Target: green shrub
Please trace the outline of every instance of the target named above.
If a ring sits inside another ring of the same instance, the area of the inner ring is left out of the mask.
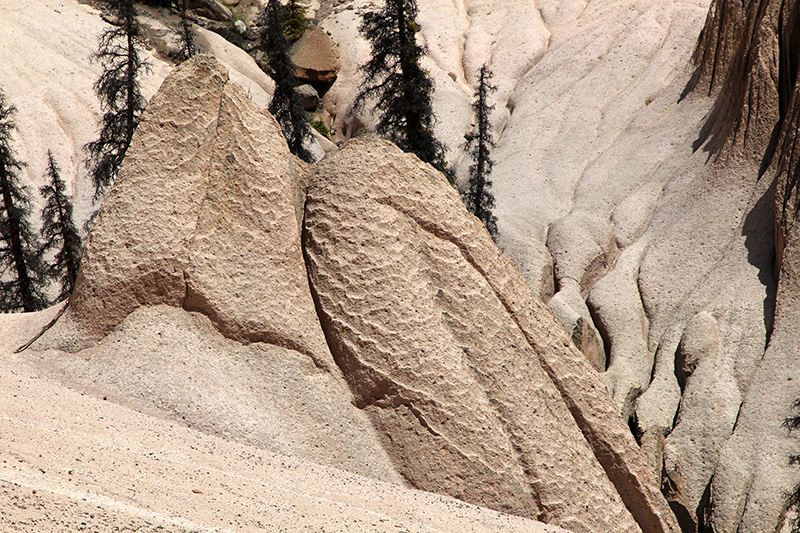
[[[316,119],[311,121],[311,126],[321,134],[326,137],[330,137],[330,131],[324,121],[320,119]]]

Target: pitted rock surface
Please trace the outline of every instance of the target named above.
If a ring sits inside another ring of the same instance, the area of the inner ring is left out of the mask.
[[[465,500],[543,519],[575,531],[669,531],[678,531],[666,504],[653,485],[647,465],[598,378],[583,355],[576,350],[545,306],[534,296],[510,261],[501,255],[477,220],[466,213],[456,192],[430,167],[375,137],[361,136],[314,166],[309,180],[304,245],[312,287],[333,353],[353,389],[357,404],[365,409],[382,434],[390,454],[405,477],[420,488],[453,494]],[[614,487],[624,476],[627,487]]]
[[[401,482],[367,417],[353,406],[350,392],[331,356],[316,315],[303,260],[297,214],[303,166],[294,164],[275,118],[249,100],[242,89],[229,81],[224,67],[211,56],[197,56],[174,71],[151,102],[127,154],[118,178],[99,213],[82,262],[80,278],[66,314],[32,346],[52,375],[79,388],[108,396],[215,434],[388,481]]]
[[[264,110],[254,105],[237,85],[229,83],[226,69],[211,56],[201,56],[175,70],[152,100],[129,149],[117,182],[103,203],[87,245],[81,273],[64,323],[75,323],[94,334],[94,340],[101,338],[139,306],[165,304],[200,311],[210,316],[223,334],[236,340],[269,342],[300,351],[314,358],[318,366],[331,368],[333,364],[317,321],[307,282],[295,214],[294,187],[297,173],[277,122]],[[83,346],[64,342],[60,347],[75,349]]]
[[[276,120],[264,110],[252,105],[240,87],[228,83],[222,95],[212,152],[206,169],[208,181],[192,241],[189,247],[189,263],[184,273],[186,281],[186,309],[199,309],[210,316],[223,334],[239,340],[267,342],[302,352],[312,357],[320,367],[331,368],[332,362],[318,324],[303,262],[293,200],[292,158]]]
[[[202,55],[191,63],[174,71],[151,100],[132,141],[114,186],[105,199],[93,225],[93,229],[86,245],[78,282],[71,298],[70,313],[77,322],[89,325],[100,338],[123,320],[126,315],[141,305],[167,304],[180,307],[186,295],[185,271],[190,259],[189,248],[194,235],[208,181],[206,172],[213,149],[222,94],[228,79],[227,71],[216,60]]]

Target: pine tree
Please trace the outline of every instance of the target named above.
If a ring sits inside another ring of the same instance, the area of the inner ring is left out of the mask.
[[[31,205],[28,189],[19,183],[18,173],[26,166],[17,157],[11,145],[12,132],[17,128],[12,116],[17,111],[13,105],[7,105],[3,93],[0,91],[0,199],[2,203],[0,207],[0,310],[7,311],[22,309],[27,312],[35,311],[44,308],[47,303],[42,291],[43,284],[41,252],[35,237],[30,228],[29,218]]]
[[[109,8],[120,24],[104,31],[100,38],[98,51],[91,57],[102,65],[103,72],[94,86],[104,112],[99,139],[89,143],[84,147],[88,154],[87,163],[95,189],[95,200],[113,183],[147,102],[141,94],[138,78],[143,71],[149,70],[150,66],[140,55],[138,49],[141,33],[132,0],[112,0]]]
[[[370,60],[360,67],[366,78],[356,99],[355,108],[363,107],[367,99],[376,98],[379,117],[376,129],[379,134],[389,139],[404,151],[414,153],[423,161],[431,164],[446,175],[452,185],[455,177],[445,161],[446,147],[434,137],[433,128],[435,121],[432,104],[434,83],[419,63],[427,50],[416,42],[417,25],[415,21],[418,11],[416,0],[386,0],[382,10],[365,14],[359,30],[371,44],[372,51]]]
[[[195,41],[194,34],[188,15],[188,0],[178,0],[178,6],[179,16],[178,33],[180,48],[178,55],[179,61],[185,61],[196,55],[198,51]]]
[[[494,196],[490,192],[492,183],[489,177],[494,163],[490,156],[490,150],[494,145],[494,139],[491,131],[490,114],[494,107],[488,100],[489,94],[497,89],[490,83],[492,73],[485,64],[480,68],[478,88],[475,93],[475,100],[472,107],[475,113],[476,123],[474,131],[468,136],[465,148],[472,158],[473,162],[469,169],[469,177],[468,188],[463,197],[465,205],[469,211],[482,221],[492,238],[496,240],[497,236],[496,218],[491,211],[495,204]]]
[[[45,273],[49,278],[62,284],[58,300],[68,297],[74,287],[81,255],[81,240],[73,220],[73,208],[70,198],[65,195],[65,184],[60,175],[60,170],[51,152],[48,150],[48,166],[46,172],[48,183],[39,190],[46,201],[42,214],[42,224],[41,235],[43,240],[42,253],[56,251],[54,263],[48,267]]]
[[[290,48],[285,31],[285,10],[278,0],[269,0],[262,14],[264,25],[262,36],[262,46],[267,56],[273,79],[276,85],[274,93],[268,109],[274,115],[281,127],[291,152],[305,161],[312,162],[313,156],[303,143],[311,137],[311,128],[309,124],[306,111],[295,91],[298,83],[295,73],[295,67],[289,55]]]
[[[297,0],[288,0],[284,9],[286,10],[286,17],[285,21],[286,29],[285,33],[290,44],[297,41],[303,36],[310,21],[306,15],[308,8]]]

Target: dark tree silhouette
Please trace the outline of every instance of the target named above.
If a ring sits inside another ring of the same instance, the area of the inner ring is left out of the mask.
[[[436,139],[433,130],[435,119],[432,106],[433,82],[419,63],[427,50],[416,42],[417,25],[415,21],[418,11],[415,0],[386,0],[382,10],[365,14],[359,30],[370,43],[372,51],[370,60],[360,68],[366,77],[357,96],[355,107],[360,108],[370,99],[377,99],[376,107],[378,114],[377,132],[393,142],[404,151],[414,153],[423,161],[431,164],[446,175],[452,185],[455,177],[452,170],[448,169],[445,157],[446,147]]]
[[[60,175],[60,170],[51,152],[48,150],[48,166],[46,172],[47,184],[39,190],[46,202],[42,212],[42,223],[41,236],[43,240],[42,254],[55,251],[54,262],[45,270],[45,274],[51,279],[60,283],[61,289],[58,300],[68,297],[74,287],[81,255],[81,240],[73,220],[73,208],[71,200],[65,193],[65,184]]]
[[[178,10],[179,16],[178,33],[180,48],[178,55],[179,61],[185,61],[196,55],[198,51],[195,41],[194,32],[191,26],[191,22],[188,16],[188,0],[178,0]]]
[[[0,310],[7,311],[22,309],[27,312],[35,311],[44,308],[47,303],[42,291],[44,280],[42,273],[41,251],[35,236],[30,228],[29,218],[31,205],[28,189],[19,183],[18,173],[26,166],[17,159],[16,153],[11,144],[12,133],[17,127],[12,117],[16,110],[15,106],[6,104],[4,95],[0,91],[0,198],[1,202],[0,207]]]
[[[87,164],[95,189],[95,200],[113,183],[144,109],[146,102],[141,93],[138,78],[143,71],[149,70],[150,66],[140,55],[138,49],[141,33],[132,0],[112,0],[108,6],[120,25],[105,30],[100,38],[98,51],[91,58],[102,65],[103,72],[94,86],[104,112],[99,139],[84,146],[88,154]]]
[[[286,35],[289,42],[293,43],[299,40],[306,30],[310,21],[306,15],[308,8],[297,0],[288,0],[285,6],[286,13],[285,24]]]
[[[269,0],[262,13],[264,28],[262,34],[262,47],[267,56],[273,79],[276,85],[268,110],[274,115],[281,127],[291,152],[305,161],[312,162],[314,158],[304,143],[312,134],[306,111],[295,90],[298,85],[294,65],[290,57],[290,46],[286,36],[285,23],[286,14],[285,9],[278,0]]]
[[[490,156],[490,150],[494,145],[494,139],[491,131],[490,114],[494,107],[488,100],[489,94],[497,89],[490,82],[493,74],[484,63],[479,73],[479,81],[472,107],[475,113],[476,124],[474,130],[467,138],[465,147],[473,161],[469,169],[469,176],[468,187],[463,196],[464,202],[468,210],[482,221],[492,238],[496,240],[497,236],[496,218],[491,211],[495,204],[494,196],[490,192],[492,183],[489,178],[494,163]]]

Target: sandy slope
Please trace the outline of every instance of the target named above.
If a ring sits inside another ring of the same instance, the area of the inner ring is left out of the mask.
[[[25,355],[8,353],[53,316],[56,308],[32,315],[7,315],[0,317],[0,334],[4,340],[0,355],[0,528],[4,531],[197,531],[465,531],[527,531],[556,532],[560,529],[486,510],[449,498],[387,484],[214,437],[124,407],[109,401],[74,391],[39,375],[25,360]]]

